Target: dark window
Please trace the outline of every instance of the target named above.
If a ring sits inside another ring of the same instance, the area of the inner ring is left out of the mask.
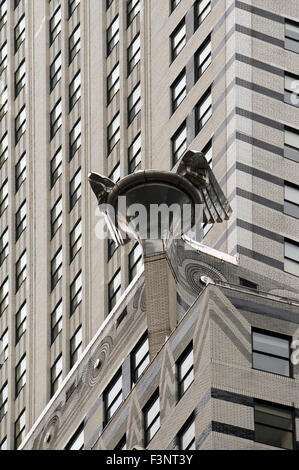
[[[186,73],[184,69],[175,81],[171,86],[172,109],[173,113],[178,107],[184,99],[186,96]]]
[[[195,109],[196,117],[196,132],[198,133],[206,123],[211,116],[212,114],[212,101],[211,88],[209,88],[202,97],[197,104]]]
[[[286,127],[285,125],[285,129],[284,133],[285,137],[284,150],[284,157],[299,163],[299,130],[292,128]]]
[[[178,398],[180,399],[192,383],[194,379],[194,375],[193,352],[193,347],[192,342],[186,349],[183,353],[178,360],[176,364],[177,368],[178,392]]]
[[[71,160],[74,156],[75,154],[81,146],[81,119],[79,119],[73,127],[71,131],[69,136],[70,152],[69,159]]]
[[[258,290],[258,286],[255,282],[254,284],[253,282],[243,278],[240,278],[240,284],[241,286],[255,290]]]
[[[138,34],[133,40],[129,46],[128,49],[128,75],[129,75],[140,60],[140,34]]]
[[[200,47],[196,53],[195,54],[195,81],[197,81],[201,76],[210,64],[211,62],[211,38],[209,35],[208,37]]]
[[[62,355],[60,354],[51,368],[51,397],[53,396],[59,387],[62,382]]]
[[[76,202],[80,199],[81,195],[81,167],[75,174],[70,183],[70,210],[75,206]]]
[[[59,249],[55,255],[51,262],[51,289],[53,290],[62,276],[62,248],[59,248]]]
[[[117,16],[113,21],[109,27],[107,31],[107,56],[109,55],[118,42],[119,40],[119,17]]]
[[[262,330],[252,330],[252,354],[253,368],[260,370],[290,377],[291,375],[290,352],[290,344],[291,338],[283,336],[270,332],[266,332]]]
[[[109,104],[114,96],[119,90],[120,86],[120,73],[119,62],[113,69],[109,75],[108,74],[107,83],[107,103]]]
[[[15,188],[16,192],[17,192],[21,185],[22,185],[26,178],[26,153],[23,153],[15,167],[15,176],[16,186]]]
[[[8,276],[1,285],[0,288],[0,316],[2,316],[2,315],[7,308],[8,306],[8,299],[9,285]],[[3,337],[2,335],[1,340],[3,343]]]
[[[26,110],[25,105],[24,105],[18,114],[15,120],[15,143],[17,144],[19,141],[22,135],[25,133],[26,129]]]
[[[103,395],[104,397],[104,427],[108,423],[111,418],[115,413],[121,404],[123,400],[122,387],[122,372],[123,371],[119,370],[105,390]]]
[[[8,180],[6,180],[3,184],[0,189],[0,216],[2,215],[8,206]]]
[[[58,179],[62,173],[62,151],[61,146],[55,154],[51,161],[51,187],[53,187],[55,183]]]
[[[56,57],[52,63],[50,67],[50,91],[52,91],[53,90],[55,86],[61,78],[61,73],[62,63],[61,54],[59,51],[59,53]]]
[[[16,264],[16,292],[18,291],[20,287],[26,279],[26,249],[19,258]]]
[[[8,229],[7,227],[2,234],[0,238],[0,267],[4,261],[7,257],[9,253],[9,239],[8,234],[9,236]]]
[[[51,237],[53,237],[62,224],[62,198],[61,196],[55,204],[51,211]]]
[[[7,0],[4,0],[0,5],[0,29],[6,24],[7,20]]]
[[[135,17],[140,11],[140,0],[129,0],[127,3],[127,26],[129,26]]]
[[[25,15],[23,15],[16,26],[14,31],[15,49],[15,51],[16,53],[20,46],[24,41],[25,39]]]
[[[254,408],[255,434],[255,441],[269,445],[286,449],[294,449],[294,425],[293,410],[289,408],[275,404],[256,401]]]
[[[81,72],[79,71],[75,76],[70,84],[69,89],[69,110],[71,110],[74,106],[76,102],[80,99],[81,95]]]
[[[78,275],[75,278],[71,285],[70,290],[70,315],[72,315],[75,311],[79,304],[81,303],[82,299],[82,272],[80,271]]]
[[[211,10],[211,0],[197,0],[194,5],[195,21],[195,28],[196,28],[200,25],[210,12]]]
[[[132,92],[128,98],[128,125],[130,125],[131,124],[133,120],[139,112],[141,108],[141,87],[140,83],[139,83]]]
[[[289,73],[285,72],[284,99],[285,103],[298,107],[299,107],[299,103],[298,94],[296,91],[298,87],[299,80],[299,76]]]
[[[82,352],[82,326],[80,326],[77,330],[73,336],[70,341],[70,368],[74,367],[73,366],[78,360]]]
[[[26,201],[24,201],[18,210],[16,214],[16,241],[18,240],[22,233],[26,228]]]
[[[50,44],[52,44],[61,31],[61,7],[59,7],[54,13],[51,18],[50,21]]]
[[[285,239],[284,248],[285,248],[284,259],[284,270],[287,272],[296,276],[299,276],[299,244],[293,240],[291,240]]]
[[[8,136],[7,131],[3,136],[0,141],[0,168],[2,167],[7,160],[8,158]]]
[[[108,293],[109,307],[109,311],[111,311],[116,304],[119,299],[121,295],[121,273],[120,268],[113,277],[108,286]]]
[[[7,43],[6,41],[0,49],[0,74],[5,71],[5,70],[7,66]]]
[[[51,344],[53,343],[58,335],[62,330],[62,301],[60,300],[58,304],[56,306],[54,310],[51,315]]]
[[[81,250],[82,246],[82,227],[81,218],[76,224],[70,234],[70,260],[72,261],[78,252]]]
[[[110,179],[115,183],[117,183],[120,179],[120,163],[117,163],[117,164],[114,168],[112,172],[110,173],[109,178]]]
[[[65,448],[67,450],[83,450],[84,448],[84,423],[82,423],[77,430],[68,443]]]
[[[138,273],[142,267],[143,266],[142,251],[141,245],[138,242],[134,247],[129,254],[129,281],[130,283],[133,279]]]
[[[80,4],[80,0],[69,0],[69,18],[71,17],[75,10]]]
[[[124,435],[120,441],[118,443],[114,449],[115,450],[119,451],[123,450],[127,450],[126,443],[126,435]]]
[[[178,5],[181,1],[182,0],[172,0],[170,1],[171,7],[171,12],[175,11],[174,10]]]
[[[108,9],[111,5],[113,2],[113,0],[106,0],[106,9]]]
[[[79,53],[80,49],[80,23],[74,30],[69,39],[69,63],[71,63],[76,55]]]
[[[16,315],[16,344],[19,342],[20,338],[24,335],[26,331],[27,317],[27,306],[25,301],[18,311]]]
[[[178,434],[178,442],[179,450],[195,450],[195,419],[194,414],[192,414]]]
[[[15,369],[15,396],[17,397],[19,394],[22,388],[25,387],[26,383],[26,355],[24,355],[18,363]]]
[[[20,414],[18,418],[15,423],[15,449],[19,449],[18,448],[21,444],[25,436],[26,417],[25,416],[25,408]]]
[[[146,332],[139,341],[136,346],[133,350],[131,354],[131,367],[132,381],[132,385],[136,383],[150,362],[149,345],[148,336]]]
[[[0,120],[4,117],[8,110],[8,91],[6,86],[1,93],[0,96]]]
[[[143,410],[144,428],[144,447],[146,447],[157,432],[160,427],[160,410],[159,391],[157,390],[146,405]]]
[[[185,20],[183,20],[177,27],[170,37],[171,41],[171,55],[172,61],[176,58],[184,47],[186,43],[186,29]]]
[[[8,383],[6,382],[0,391],[0,422],[7,412],[8,408]]]
[[[120,138],[120,115],[118,112],[117,114],[113,119],[109,125],[107,131],[107,146],[108,154],[110,153],[119,140]]]
[[[202,154],[203,153],[207,161],[210,166],[211,169],[212,167],[212,140],[211,138],[202,150]]]
[[[108,261],[110,260],[114,253],[117,249],[118,247],[116,243],[113,239],[108,239]]]
[[[57,131],[58,131],[62,124],[62,103],[60,98],[52,110],[50,114],[50,134],[51,140],[55,135]]]
[[[17,97],[21,90],[25,85],[26,81],[26,75],[25,58],[21,63],[17,69],[15,73],[15,98]]]
[[[299,53],[299,23],[288,19],[285,19],[285,48],[294,52]]]
[[[187,147],[187,131],[186,122],[184,122],[176,132],[174,136],[173,136],[171,140],[172,146],[172,153],[173,165],[177,164],[176,163],[181,157],[185,151]]]
[[[299,218],[299,187],[289,182],[285,182],[284,189],[284,213],[293,217],[298,218]]]
[[[141,162],[141,136],[140,132],[136,138],[135,138],[128,151],[128,159],[129,173],[132,173],[140,168]]]

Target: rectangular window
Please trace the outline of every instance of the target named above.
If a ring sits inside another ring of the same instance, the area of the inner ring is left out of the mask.
[[[56,306],[54,310],[51,315],[51,343],[52,345],[56,338],[62,330],[62,300],[60,300],[58,304]]]
[[[195,28],[197,28],[209,14],[211,10],[211,0],[197,0],[195,3],[194,7],[195,21]]]
[[[134,247],[129,254],[129,281],[130,283],[133,279],[138,273],[142,267],[143,265],[142,250],[141,246],[138,242]]]
[[[108,286],[108,291],[109,307],[109,311],[111,311],[116,304],[119,299],[121,295],[121,273],[120,268],[113,277]]]
[[[62,74],[62,59],[61,52],[59,52],[59,53],[55,58],[50,67],[50,91],[52,91],[61,78]]]
[[[60,98],[52,110],[50,114],[50,134],[51,140],[55,135],[57,131],[58,131],[62,124],[62,102]]]
[[[285,72],[285,82],[284,99],[285,103],[295,106],[299,107],[299,102],[296,90],[298,89],[299,80],[299,76],[289,73]]]
[[[0,238],[0,267],[8,255],[9,253],[9,247],[8,243],[9,241],[8,234],[8,228],[6,228],[2,234]]]
[[[15,369],[15,381],[16,387],[15,394],[16,398],[19,394],[22,388],[25,387],[26,383],[26,355],[24,355],[21,359],[17,365]]]
[[[9,284],[8,277],[7,277],[0,287],[0,316],[2,316],[2,315],[7,308],[8,306],[8,302]]]
[[[212,139],[210,139],[208,143],[205,146],[202,151],[211,169],[212,167]]]
[[[140,168],[141,162],[141,134],[139,133],[129,148],[128,153],[128,159],[129,173],[132,173]]]
[[[72,261],[78,252],[81,250],[82,246],[82,227],[81,218],[76,224],[70,234],[70,260]]]
[[[4,117],[8,110],[8,91],[6,86],[0,94],[0,120]]]
[[[75,311],[79,304],[81,303],[82,299],[82,275],[81,270],[78,275],[75,278],[71,285],[70,290],[70,315],[72,315]]]
[[[133,40],[129,46],[128,49],[128,75],[129,75],[140,60],[140,34],[138,34]]]
[[[79,168],[79,169],[75,174],[70,183],[70,211],[75,206],[76,202],[80,199],[81,195],[81,168]]]
[[[0,29],[6,24],[7,20],[7,0],[4,0],[0,5]]]
[[[195,81],[197,81],[201,76],[210,64],[211,62],[211,38],[209,35],[208,37],[200,47],[196,53],[195,54]]]
[[[194,374],[193,351],[193,347],[192,342],[186,349],[183,353],[178,360],[176,364],[177,369],[178,391],[178,398],[180,399],[193,382],[194,378]]]
[[[285,19],[285,49],[291,50],[292,51],[296,53],[299,53],[299,23],[288,19]]]
[[[75,10],[80,4],[80,0],[69,0],[69,18],[71,17]]]
[[[172,62],[177,57],[186,44],[186,29],[185,20],[183,20],[174,31],[170,37],[171,41],[171,54]]]
[[[290,352],[290,346],[291,338],[280,335],[270,332],[266,332],[262,330],[252,330],[252,354],[253,368],[260,370],[290,377],[291,375]]]
[[[20,46],[25,40],[25,15],[23,15],[16,26],[14,32],[15,47],[15,51],[16,53]]]
[[[61,196],[55,204],[51,211],[51,237],[53,237],[62,224],[62,198]]]
[[[70,84],[69,89],[69,110],[71,110],[74,106],[76,102],[80,99],[81,95],[81,72],[79,71],[75,76]]]
[[[294,427],[293,410],[286,407],[274,404],[255,401],[254,410],[255,436],[255,441],[269,445],[286,449],[294,449]]]
[[[0,216],[2,215],[8,206],[8,180],[6,180],[0,189]]]
[[[18,418],[15,423],[15,449],[19,449],[18,448],[21,444],[25,436],[26,419],[25,414],[25,408],[20,414]]]
[[[110,174],[109,177],[114,183],[117,183],[120,179],[120,163],[118,163]]]
[[[7,43],[6,41],[0,49],[0,74],[2,74],[6,68],[7,66]]]
[[[108,56],[119,41],[119,17],[117,16],[113,21],[109,27],[107,31],[107,56]]]
[[[26,228],[26,201],[24,201],[18,210],[16,214],[16,241],[18,240],[22,233]]]
[[[132,382],[133,386],[138,380],[150,362],[149,347],[148,335],[146,332],[138,342],[136,346],[133,350],[131,354],[131,364]]]
[[[140,0],[129,0],[127,4],[127,26],[129,26],[133,20],[137,15],[140,11]]]
[[[105,390],[103,395],[104,399],[104,427],[108,423],[111,418],[115,413],[121,404],[123,400],[122,387],[122,372],[123,371],[119,370]]]
[[[51,189],[62,174],[62,151],[61,146],[55,154],[51,161]]]
[[[18,114],[15,120],[15,143],[17,144],[19,141],[22,135],[25,133],[26,129],[26,110],[25,105],[24,105]]]
[[[2,351],[0,351],[0,361],[2,365],[7,359],[8,357],[8,329],[5,330],[5,331],[0,338],[0,339],[2,346]]]
[[[79,119],[72,129],[70,133],[69,139],[70,147],[70,154],[69,159],[71,160],[74,156],[75,154],[81,146],[81,119]]]
[[[146,405],[143,410],[144,432],[144,447],[147,447],[149,443],[154,436],[160,428],[160,410],[159,391],[157,390],[149,401]]]
[[[135,88],[128,98],[128,125],[130,125],[140,110],[141,108],[141,87],[140,82]]]
[[[186,122],[184,122],[174,135],[171,140],[172,146],[172,151],[173,165],[177,164],[176,163],[181,157],[185,151],[187,147],[187,133]]]
[[[84,423],[82,423],[77,430],[68,443],[65,448],[67,450],[74,450],[72,451],[79,450],[83,450],[84,448]]]
[[[285,243],[284,246],[285,250],[284,257],[284,270],[287,272],[296,276],[299,276],[299,244],[292,240],[285,239]]]
[[[74,30],[72,34],[69,39],[69,63],[71,63],[76,55],[79,53],[81,45],[80,42],[80,23]]]
[[[211,116],[212,114],[212,101],[211,88],[209,88],[205,93],[196,106],[195,110],[196,114],[196,132],[198,133],[203,127]]]
[[[50,46],[54,41],[57,36],[58,36],[61,31],[61,7],[59,7],[54,13],[51,18],[50,21],[49,28],[50,26]]]
[[[0,422],[7,412],[8,408],[8,383],[6,382],[0,391]]]
[[[21,256],[19,258],[16,264],[16,292],[18,291],[21,285],[25,282],[26,278],[26,249]]]
[[[55,393],[59,387],[62,382],[62,356],[61,353],[51,368],[51,398]]]
[[[174,10],[178,5],[181,1],[182,0],[171,0],[171,12],[175,11]]]
[[[107,142],[108,148],[108,154],[109,154],[120,139],[120,115],[118,112],[117,114],[113,119],[109,125],[107,130],[107,134],[108,144]]]
[[[118,65],[116,65],[108,76],[107,81],[107,104],[109,104],[110,103],[112,99],[119,90],[120,86],[120,72],[119,63],[116,64]]]
[[[106,0],[106,9],[107,11],[113,2],[113,0]]]
[[[291,183],[287,182],[285,182],[284,189],[284,213],[293,217],[298,218],[299,218],[299,187]]]
[[[16,315],[16,344],[17,344],[26,331],[27,321],[27,305],[25,301],[18,311]]]
[[[62,276],[62,248],[59,248],[51,262],[51,289],[53,290]]]
[[[286,127],[285,125],[284,134],[285,138],[284,149],[284,157],[291,160],[296,162],[299,163],[299,130],[292,128]]]
[[[70,341],[70,368],[74,367],[73,366],[78,360],[82,352],[82,326],[80,326],[77,330],[73,336]]]
[[[186,96],[186,75],[185,68],[171,86],[172,109],[173,113],[178,107],[184,99]]]
[[[15,98],[17,97],[23,87],[25,86],[26,82],[26,73],[25,58],[21,63],[17,69],[15,73]]]
[[[196,450],[195,445],[195,419],[194,414],[192,414],[178,434],[178,442],[179,450]]]
[[[7,160],[8,158],[8,136],[7,131],[3,136],[0,141],[0,168],[2,167]]]
[[[7,450],[7,437],[6,437],[1,441],[0,446],[0,450]]]
[[[23,153],[15,167],[15,188],[16,192],[18,191],[20,187],[26,179],[26,153]]]
[[[117,245],[113,239],[108,239],[108,261],[110,260],[114,253],[117,249]]]

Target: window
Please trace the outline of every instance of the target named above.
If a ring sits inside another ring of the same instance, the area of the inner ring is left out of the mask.
[[[61,175],[62,173],[62,151],[61,146],[55,154],[51,161],[51,187],[53,187],[55,183]]]
[[[109,55],[118,42],[119,40],[119,17],[117,16],[113,21],[109,27],[107,31],[107,56]]]
[[[299,23],[288,19],[285,19],[285,48],[294,52],[299,53]]]
[[[7,132],[6,132],[0,141],[0,168],[2,167],[7,160],[8,158],[8,136]]]
[[[70,307],[71,315],[73,314],[79,304],[81,303],[82,299],[82,275],[81,270],[80,272],[75,278],[71,285],[70,290]]]
[[[70,260],[72,261],[78,252],[81,250],[82,246],[82,227],[81,218],[76,224],[70,234]]]
[[[62,355],[60,354],[51,368],[51,398],[55,393],[59,387],[62,382]]]
[[[290,104],[298,107],[299,106],[299,102],[296,90],[297,90],[299,81],[299,77],[293,74],[287,73],[285,71],[285,84],[284,97],[284,101],[288,104]]]
[[[183,71],[171,86],[172,111],[173,112],[177,109],[186,96],[186,73],[184,69]]]
[[[22,1],[20,0],[14,0],[14,9],[16,9],[20,3]]]
[[[82,352],[82,326],[80,326],[77,330],[73,336],[70,341],[70,368],[72,368],[79,358]]]
[[[116,64],[118,65],[116,65],[108,76],[107,81],[107,103],[109,104],[114,96],[119,90],[120,86],[120,72],[119,63]]]
[[[55,135],[57,131],[58,131],[62,124],[62,102],[60,98],[59,101],[58,101],[53,109],[50,114],[50,134],[51,140]]]
[[[52,44],[61,31],[61,7],[59,7],[54,13],[50,20],[50,44]]]
[[[172,61],[176,58],[184,47],[186,43],[186,27],[184,19],[178,26],[172,34],[171,37],[171,55]]]
[[[120,369],[105,390],[103,395],[104,399],[104,427],[108,423],[111,418],[115,413],[121,404],[123,399],[122,390],[122,373]]]
[[[128,75],[129,75],[140,60],[140,34],[138,34],[133,40],[129,46],[128,49]]]
[[[79,53],[80,49],[80,23],[75,29],[69,39],[69,63],[71,63],[75,56]]]
[[[253,282],[248,280],[249,279],[240,278],[240,285],[247,288],[251,289],[258,290],[258,284],[254,283]]]
[[[126,435],[124,435],[120,441],[118,443],[114,449],[114,450],[121,451],[123,450],[127,450],[126,441]]]
[[[21,444],[25,436],[25,427],[26,423],[25,412],[25,408],[20,414],[16,422],[15,423],[15,448],[17,449]]]
[[[285,138],[284,149],[284,157],[299,163],[299,130],[291,128],[285,126],[284,134]]]
[[[26,109],[24,105],[18,114],[15,120],[15,143],[17,144],[23,134],[25,133],[26,129]]]
[[[17,344],[26,331],[27,315],[27,306],[25,301],[18,311],[16,315],[16,344]]]
[[[211,169],[212,167],[212,139],[209,140],[209,141],[203,149],[202,152],[204,155]]]
[[[186,349],[180,357],[177,362],[177,368],[178,390],[178,398],[180,399],[192,383],[194,379],[193,353],[193,347],[192,342]]]
[[[127,4],[127,26],[129,26],[135,17],[140,11],[140,0],[129,0]]]
[[[51,262],[51,289],[53,290],[60,279],[61,279],[62,275],[62,248],[60,248],[55,255]]]
[[[62,59],[60,51],[59,53],[55,58],[50,67],[50,91],[52,91],[61,78],[62,74],[61,69],[62,71]]]
[[[2,28],[7,21],[7,0],[4,0],[0,5],[0,28]]]
[[[70,154],[69,159],[71,160],[80,147],[81,145],[81,119],[79,119],[72,129],[70,133]]]
[[[178,442],[179,450],[196,450],[195,445],[195,421],[194,414],[192,414],[178,434]]]
[[[23,153],[23,154],[16,165],[15,169],[16,191],[17,192],[21,185],[22,185],[26,178],[26,153]]]
[[[0,49],[0,74],[6,69],[7,65],[7,43],[6,41]]]
[[[26,228],[26,201],[24,201],[18,210],[16,214],[16,241],[17,241],[22,233]]]
[[[139,133],[129,148],[128,153],[128,159],[129,173],[132,173],[140,168],[141,162],[141,134]]]
[[[117,114],[109,125],[107,130],[108,146],[108,154],[109,154],[120,139],[120,115],[118,112]]]
[[[121,273],[120,268],[113,277],[108,286],[109,309],[110,312],[116,304],[119,299],[121,295]]]
[[[181,1],[182,0],[171,0],[171,12],[175,11],[174,10],[178,5]]]
[[[7,450],[7,437],[5,437],[0,444],[0,450]]]
[[[0,238],[0,267],[8,255],[9,251],[9,247],[8,242],[9,241],[8,236],[8,228],[6,228],[2,234]]]
[[[144,428],[144,447],[146,447],[157,432],[160,427],[160,410],[159,393],[158,389],[144,408],[143,410]]]
[[[143,266],[142,251],[141,245],[138,242],[134,247],[129,254],[129,281],[130,283],[133,279],[138,273],[142,267]]]
[[[74,106],[76,102],[80,99],[81,95],[81,72],[79,71],[75,76],[72,81],[69,88],[69,109],[71,110]]]
[[[205,93],[196,106],[196,131],[199,132],[206,123],[211,116],[212,114],[212,100],[211,89],[209,88]]]
[[[0,189],[0,216],[2,215],[8,206],[8,180],[6,180]]]
[[[211,62],[211,37],[209,36],[200,47],[196,53],[195,56],[195,81],[198,80],[210,64]]]
[[[299,243],[295,243],[297,242],[291,240],[285,239],[285,243],[284,246],[285,250],[284,257],[284,270],[287,272],[296,276],[299,276]]]
[[[130,125],[133,120],[140,110],[141,108],[141,87],[140,83],[139,83],[130,95],[128,99],[128,125]]]
[[[69,18],[71,17],[75,10],[80,4],[80,0],[69,0]]]
[[[108,9],[111,5],[113,2],[113,0],[106,0],[106,10],[108,10]]]
[[[265,332],[261,330],[254,330],[252,333],[252,346],[253,368],[289,377],[291,375],[290,358],[290,338],[279,335],[269,332]]]
[[[194,13],[195,11],[195,28],[196,28],[200,25],[210,12],[211,10],[211,0],[197,0],[194,7],[195,8]]]
[[[8,356],[8,329],[6,329],[4,333],[2,335],[0,339],[0,341],[2,345],[2,351],[0,351],[0,365],[4,363],[7,360]]]
[[[51,237],[53,237],[62,224],[62,198],[61,196],[55,204],[51,211]]]
[[[21,359],[17,365],[15,369],[15,381],[16,387],[15,396],[17,397],[23,387],[25,387],[26,383],[26,355],[24,355]]]
[[[8,93],[7,88],[6,86],[2,92],[1,91],[0,98],[0,119],[2,119],[4,117],[8,110]]]
[[[70,183],[70,210],[75,206],[76,202],[80,199],[81,195],[81,167],[75,174]]]
[[[109,176],[110,179],[115,183],[117,183],[120,179],[120,163],[118,163],[113,170]]]
[[[131,362],[132,380],[132,384],[136,383],[150,362],[149,346],[148,336],[146,332],[139,341],[134,349],[131,354]]]
[[[8,408],[8,383],[6,382],[0,391],[0,422],[7,412]]]
[[[15,98],[17,97],[21,90],[25,85],[26,81],[25,64],[25,60],[23,60],[19,66],[15,73]]]
[[[60,300],[58,304],[56,306],[54,310],[51,315],[51,344],[53,343],[58,335],[62,330],[62,300]]]
[[[67,450],[83,450],[84,448],[84,423],[82,423],[77,430],[68,443],[65,448]]]
[[[20,46],[24,41],[25,39],[25,15],[23,15],[16,26],[14,31],[15,49],[15,51],[16,53]]]
[[[255,440],[265,444],[286,449],[294,449],[294,426],[293,413],[292,409],[282,406],[270,403],[255,401],[254,410],[255,434]]]
[[[173,166],[179,160],[185,151],[187,147],[187,133],[186,122],[184,122],[174,135],[171,140],[172,144],[172,150]]]
[[[284,189],[284,213],[288,215],[292,216],[296,218],[299,218],[299,187],[291,183],[287,182],[285,182]]]
[[[22,285],[26,278],[26,249],[21,256],[19,258],[16,264],[16,292],[17,292],[21,285]]]
[[[117,249],[118,248],[117,245],[113,239],[108,239],[108,260],[112,257],[114,253]]]
[[[9,286],[8,277],[7,277],[2,284],[0,288],[0,316],[2,315],[8,306],[8,300]]]

